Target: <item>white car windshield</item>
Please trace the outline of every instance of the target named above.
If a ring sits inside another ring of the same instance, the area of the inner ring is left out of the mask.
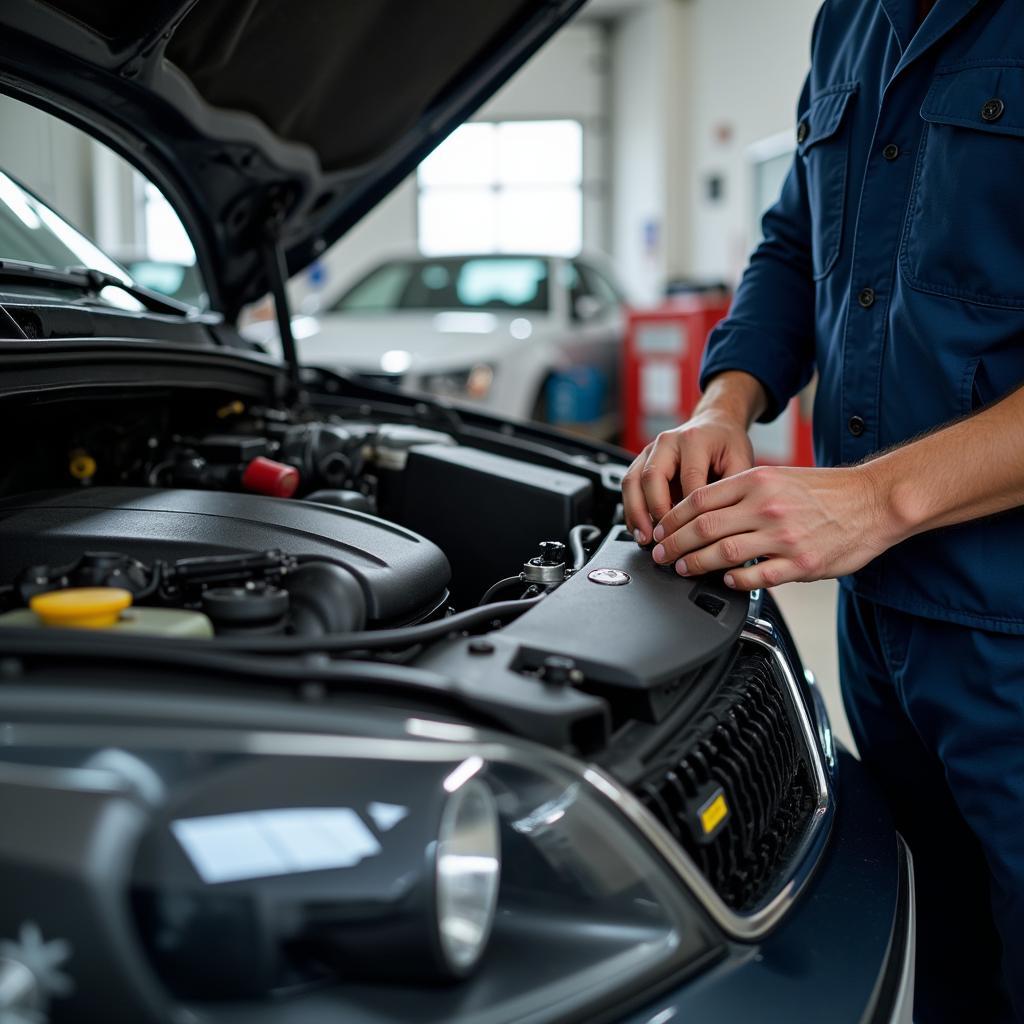
[[[473,310],[546,312],[549,308],[549,264],[547,258],[531,256],[473,256],[389,261],[378,266],[347,291],[329,310],[336,312],[384,312],[408,310]]]

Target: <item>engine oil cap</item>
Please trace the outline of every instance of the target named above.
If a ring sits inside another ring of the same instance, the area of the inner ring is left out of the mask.
[[[132,605],[132,593],[126,589],[111,587],[84,587],[55,590],[35,595],[30,599],[29,606],[46,626],[95,629],[106,629],[116,625],[122,612]]]
[[[588,573],[588,579],[594,583],[607,586],[621,586],[627,584],[632,580],[629,574],[621,570],[612,568],[597,568]]]

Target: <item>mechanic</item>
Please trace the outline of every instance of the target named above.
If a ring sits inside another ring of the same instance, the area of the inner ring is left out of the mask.
[[[623,484],[626,519],[640,544],[654,543],[653,558],[686,577],[726,569],[725,583],[740,590],[841,576],[838,628],[844,701],[861,756],[874,772],[915,857],[918,904],[916,1020],[924,1023],[1024,1020],[1024,449],[1024,271],[1024,20],[1018,0],[827,0],[814,25],[811,70],[798,105],[797,155],[725,321],[711,334],[701,373],[702,399],[688,423],[660,435],[633,463]],[[814,421],[816,468],[754,468],[747,429],[754,420],[771,421],[818,369]]]

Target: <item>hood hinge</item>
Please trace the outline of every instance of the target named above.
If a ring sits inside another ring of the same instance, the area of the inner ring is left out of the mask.
[[[289,401],[302,401],[301,369],[291,324],[291,314],[286,289],[288,277],[285,253],[281,240],[281,230],[286,216],[286,205],[279,196],[269,207],[269,213],[265,223],[265,242],[264,251],[267,276],[273,299],[283,357],[286,363],[289,383]]]

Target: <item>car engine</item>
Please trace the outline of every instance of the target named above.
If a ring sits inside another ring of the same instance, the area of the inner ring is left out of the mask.
[[[17,462],[0,494],[0,603],[8,612],[26,607],[37,593],[86,585],[127,587],[137,606],[173,607],[207,614],[215,634],[239,631],[245,621],[255,632],[333,632],[345,621],[353,628],[403,626],[477,604],[495,582],[518,576],[545,540],[563,540],[594,513],[594,483],[584,475],[553,469],[459,444],[446,432],[405,424],[341,421],[297,422],[270,409],[244,410],[240,403],[222,408],[211,417],[219,432],[182,432],[139,411],[137,422],[101,423],[82,434],[68,422],[49,422],[37,433],[32,458]],[[318,588],[331,578],[346,615],[326,616],[280,612],[281,602],[297,601],[315,572]],[[545,589],[563,580],[547,574]]]

